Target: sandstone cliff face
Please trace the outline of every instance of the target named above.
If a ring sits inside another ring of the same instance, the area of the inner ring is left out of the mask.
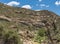
[[[41,11],[33,11],[33,10],[24,9],[25,8],[11,7],[6,5],[8,5],[0,4],[0,25],[3,25],[4,28],[7,29],[17,30],[18,34],[21,36],[21,39],[23,41],[24,44],[28,43],[28,44],[30,43],[30,44],[32,44],[32,43],[35,44],[35,43],[38,44],[38,42],[37,43],[36,42],[33,42],[34,40],[33,39],[35,37],[37,31],[39,30],[40,28],[45,28],[44,30],[46,31],[46,35],[48,39],[45,39],[51,41],[48,43],[47,41],[46,44],[52,43],[51,44],[58,44],[60,41],[59,38],[58,38],[59,36],[58,36],[60,34],[60,16],[56,15],[56,14],[50,11],[47,10],[41,10]],[[58,39],[57,38],[58,38]],[[32,42],[31,41],[32,41]]]

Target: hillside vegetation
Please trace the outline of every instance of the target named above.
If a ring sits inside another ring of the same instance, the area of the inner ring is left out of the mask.
[[[53,12],[46,10],[35,11],[33,10],[23,8],[15,7],[8,6],[1,3],[0,4],[0,44],[60,44],[60,16],[57,15]]]

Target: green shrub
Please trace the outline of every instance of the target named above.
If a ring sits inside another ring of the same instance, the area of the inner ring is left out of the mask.
[[[38,30],[37,35],[42,37],[45,36],[45,29],[42,28]]]
[[[3,27],[0,27],[0,37],[3,39],[4,43],[5,44],[22,44],[22,40],[21,42],[20,37],[17,32],[17,31],[12,30],[8,29],[5,30]]]
[[[9,30],[6,34],[5,32],[4,39],[5,43],[9,44],[7,43],[11,44],[9,43],[14,44],[22,44],[21,40],[20,42],[20,37],[18,35],[16,31]]]
[[[45,35],[45,29],[44,28],[40,28],[36,34],[35,39],[35,41],[39,42],[41,44],[42,41],[44,41],[46,36]]]
[[[3,36],[5,32],[2,25],[1,27],[0,25],[0,38],[3,38]]]

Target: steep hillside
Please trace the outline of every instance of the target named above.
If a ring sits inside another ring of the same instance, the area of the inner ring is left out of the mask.
[[[50,11],[47,10],[41,10],[41,11],[33,11],[34,10],[24,9],[24,8],[19,8],[19,7],[11,7],[11,6],[7,6],[8,5],[0,4],[0,26],[4,28],[6,32],[7,30],[13,30],[13,31],[16,31],[17,35],[19,35],[19,36],[22,42],[23,42],[23,44],[32,44],[33,43],[33,44],[39,44],[39,43],[44,44],[45,43],[45,44],[60,44],[60,37],[59,36],[60,36],[60,16],[56,15],[56,14]],[[0,44],[4,44],[4,43],[2,43],[0,42]],[[9,44],[9,42],[8,43],[5,43],[5,44]],[[13,44],[13,43],[10,43],[10,44]],[[16,44],[18,44],[17,42]],[[9,35],[12,36],[12,35]],[[14,33],[14,34],[16,34]],[[0,40],[0,41],[2,41]],[[49,40],[47,41],[47,40]],[[4,35],[4,34],[3,34]],[[3,37],[2,37],[3,38]]]

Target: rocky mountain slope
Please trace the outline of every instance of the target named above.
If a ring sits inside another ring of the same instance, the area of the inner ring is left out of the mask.
[[[0,26],[2,26],[7,31],[7,30],[13,30],[13,31],[17,31],[18,35],[20,36],[21,40],[23,42],[23,44],[40,44],[41,43],[41,44],[44,44],[45,43],[45,44],[60,44],[60,16],[56,15],[55,13],[52,12],[47,10],[41,10],[41,11],[33,11],[34,10],[24,9],[24,8],[19,8],[19,7],[11,7],[11,6],[7,6],[8,5],[0,4]],[[0,44],[4,44],[4,43],[2,43],[0,42]],[[9,44],[13,44],[13,43],[9,43]],[[6,42],[5,44],[7,44]],[[16,44],[18,44],[17,42]],[[40,37],[40,38],[39,37]],[[0,41],[1,41],[1,40]]]

